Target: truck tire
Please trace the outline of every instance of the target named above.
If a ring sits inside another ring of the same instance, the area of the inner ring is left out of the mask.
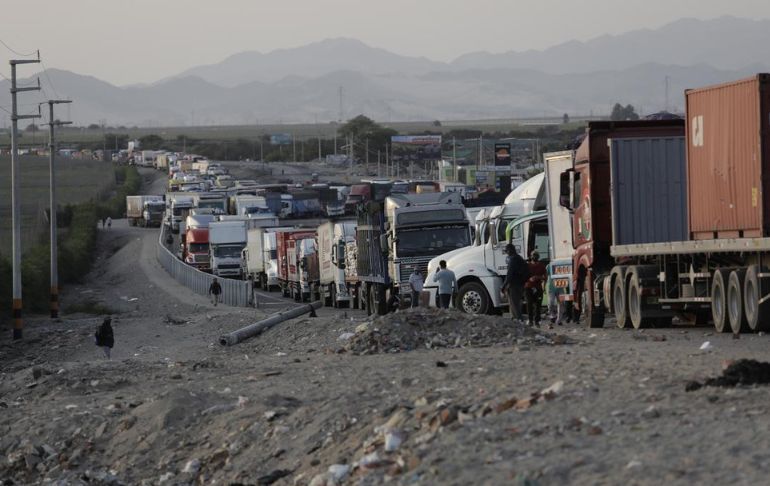
[[[373,297],[375,305],[377,315],[381,316],[387,314],[388,311],[386,290],[384,286],[380,284],[376,284],[374,287]]]
[[[649,275],[645,275],[650,271],[649,268],[632,266],[627,269],[627,306],[629,318],[634,329],[641,329],[654,327],[656,321],[656,317],[645,316],[643,289],[643,279]]]
[[[337,302],[336,287],[337,286],[333,283],[329,285],[329,290],[331,306],[333,308],[338,308],[339,304]]]
[[[628,310],[628,288],[626,276],[626,268],[620,266],[617,272],[613,268],[613,278],[611,298],[611,308],[616,318],[616,323],[618,328],[630,328],[632,324]]]
[[[584,267],[582,267],[578,274],[578,288],[576,294],[580,300],[580,306],[579,323],[590,328],[602,328],[604,324],[604,309],[599,307],[595,307],[593,301],[593,283],[590,274],[587,273]]]
[[[770,330],[770,300],[760,303],[760,301],[764,296],[760,276],[761,270],[758,265],[752,265],[747,268],[744,280],[744,290],[743,294],[744,302],[744,314],[749,328],[754,332]]]
[[[746,269],[736,269],[729,273],[727,292],[727,311],[730,325],[730,329],[735,335],[749,330],[748,324],[744,310],[744,298],[743,294],[744,284],[744,278],[746,273]]]
[[[365,283],[361,285],[361,293],[359,298],[359,302],[362,310],[366,310],[367,316],[371,316],[372,312],[372,308],[370,304],[370,284]]]
[[[490,313],[491,301],[484,286],[480,283],[476,282],[467,282],[460,287],[457,299],[457,305],[458,309],[465,313],[478,315]]]
[[[728,280],[728,270],[721,269],[714,272],[711,291],[711,307],[714,326],[717,332],[726,332],[729,328],[727,308],[727,297],[726,280]]]

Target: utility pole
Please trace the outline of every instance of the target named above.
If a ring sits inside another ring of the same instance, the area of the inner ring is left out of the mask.
[[[68,100],[49,100],[49,168],[50,190],[50,214],[49,218],[50,228],[50,314],[51,318],[57,318],[59,309],[58,290],[58,269],[57,260],[58,256],[57,243],[57,205],[56,201],[55,156],[56,151],[55,132],[55,127],[73,123],[69,121],[64,122],[54,119],[54,104],[61,104],[72,103]]]
[[[456,140],[454,136],[452,140],[453,154],[454,182],[458,182],[458,169],[457,165],[456,148]]]
[[[369,141],[367,137],[365,145],[365,162],[366,166],[365,171],[368,176],[369,168]]]
[[[669,77],[667,74],[665,77],[665,111],[668,112],[669,110]]]
[[[292,133],[292,137],[293,155],[293,162],[295,162],[297,161],[296,154],[296,140],[294,134],[295,133]]]
[[[322,159],[322,148],[321,137],[319,133],[318,140],[318,155],[319,163]]]
[[[22,339],[23,331],[22,308],[21,248],[21,225],[19,185],[18,136],[18,120],[39,118],[41,114],[33,115],[17,115],[17,96],[19,92],[40,90],[39,77],[36,87],[17,87],[16,66],[20,64],[40,63],[38,51],[38,58],[34,60],[10,60],[11,72],[12,121],[11,138],[11,154],[12,162],[11,167],[12,189],[12,248],[13,258],[12,262],[13,272],[13,293],[12,298],[13,340]]]
[[[377,177],[379,178],[381,175],[381,152],[382,151],[378,150],[377,163]]]
[[[483,163],[483,134],[479,136],[479,159],[477,169],[477,172],[479,168]]]

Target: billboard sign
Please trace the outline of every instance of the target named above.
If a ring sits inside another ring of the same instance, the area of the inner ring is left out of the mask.
[[[422,135],[418,136],[391,136],[392,156],[394,161],[399,163],[437,161],[442,159],[441,146],[443,138],[439,135]]]
[[[274,134],[270,136],[270,145],[292,145],[292,134],[280,133],[282,134]]]
[[[511,166],[512,161],[511,148],[511,143],[497,143],[494,145],[495,155],[495,166]]]

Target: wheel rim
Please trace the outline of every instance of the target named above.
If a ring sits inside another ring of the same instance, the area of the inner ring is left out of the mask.
[[[462,308],[464,312],[471,314],[478,314],[481,312],[482,302],[482,298],[478,291],[471,290],[466,292],[463,296],[462,301]]]
[[[616,283],[615,288],[613,294],[613,304],[614,310],[616,317],[618,317],[619,311],[623,309],[623,298],[622,293],[619,287],[620,284]]]
[[[629,309],[629,313],[635,321],[641,321],[640,300],[640,295],[639,297],[640,289],[635,285],[631,285],[629,289],[628,304]]]

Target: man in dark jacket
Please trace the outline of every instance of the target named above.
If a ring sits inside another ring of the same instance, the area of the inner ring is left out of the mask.
[[[212,282],[209,288],[208,293],[212,296],[212,300],[215,307],[218,303],[219,302],[222,291],[221,285],[219,283],[216,277],[214,277]]]
[[[529,277],[529,269],[527,263],[517,252],[513,244],[508,244],[505,250],[507,254],[507,271],[505,280],[503,284],[502,291],[506,293],[508,297],[510,310],[514,321],[522,321],[522,299],[524,292],[524,285]]]
[[[539,259],[539,253],[533,250],[528,266],[530,276],[525,285],[525,295],[526,299],[528,320],[530,326],[535,325],[539,327],[540,323],[540,316],[543,294],[543,284],[547,279],[547,270],[545,266]]]
[[[96,345],[102,348],[106,358],[111,360],[111,350],[114,345],[114,336],[110,317],[106,317],[95,333],[95,339]]]

